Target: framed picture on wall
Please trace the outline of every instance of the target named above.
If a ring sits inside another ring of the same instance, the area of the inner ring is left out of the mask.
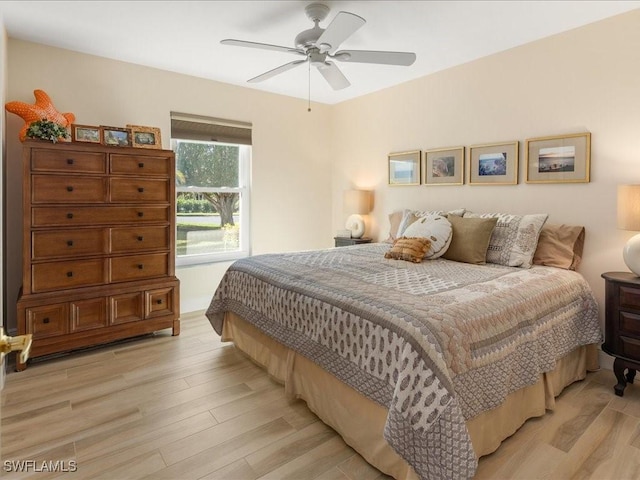
[[[587,132],[574,134],[526,139],[526,163],[527,167],[526,178],[526,183],[588,183],[590,179],[590,152],[591,134]]]
[[[133,125],[126,125],[131,130],[132,142],[132,146],[138,148],[144,148],[161,149],[161,133],[159,128]]]
[[[519,141],[502,143],[477,145],[469,147],[469,185],[514,185],[518,183],[518,169]]]
[[[131,133],[130,129],[106,126],[101,126],[102,138],[102,144],[110,146],[131,146]]]
[[[407,152],[391,153],[388,157],[389,179],[389,185],[420,185],[421,179],[421,150],[416,150]]]
[[[456,147],[454,148],[446,148],[427,150],[425,152],[424,185],[462,185],[464,182],[464,147]]]
[[[77,124],[72,124],[71,128],[72,132],[72,142],[101,143],[101,128],[98,126],[81,125]]]

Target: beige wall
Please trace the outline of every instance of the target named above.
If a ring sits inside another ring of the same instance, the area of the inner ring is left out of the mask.
[[[260,253],[328,247],[332,244],[330,159],[328,153],[329,107],[316,104],[310,114],[305,101],[125,63],[16,40],[8,39],[8,78],[7,101],[34,102],[33,91],[40,88],[50,95],[57,110],[75,113],[77,124],[123,126],[128,123],[161,127],[164,148],[169,148],[170,110],[253,123],[251,226],[253,253]],[[15,305],[21,278],[21,170],[21,143],[16,139],[23,120],[11,113],[7,118],[7,198],[10,208],[7,218],[8,281],[7,295],[13,308],[8,320],[15,323]],[[228,263],[177,269],[177,274],[182,283],[181,304],[183,312],[198,310],[206,307]]]
[[[388,231],[387,213],[400,208],[441,209],[464,207],[479,212],[550,213],[549,221],[584,225],[586,229],[585,258],[580,269],[594,289],[602,307],[604,303],[604,283],[600,276],[602,272],[626,269],[620,252],[631,233],[616,230],[616,185],[627,182],[640,182],[640,17],[640,9],[632,12],[517,48],[338,105],[332,110],[335,167],[333,174],[333,229],[341,228],[345,215],[342,211],[342,190],[353,185],[375,189],[375,208],[370,219],[373,237],[384,239]],[[592,132],[591,182],[586,184],[519,184],[515,186],[388,186],[386,155],[390,152],[520,140],[520,182],[525,174],[524,140],[528,138],[585,131]]]

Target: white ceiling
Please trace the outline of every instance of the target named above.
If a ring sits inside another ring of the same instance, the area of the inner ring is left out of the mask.
[[[310,93],[312,101],[333,104],[404,82],[510,48],[640,7],[639,1],[321,1],[332,9],[320,26],[325,28],[339,11],[352,12],[362,17],[368,22],[340,45],[340,49],[404,51],[416,52],[417,60],[412,66],[407,67],[336,62],[352,86],[337,92],[331,89],[313,67],[310,75],[306,64],[257,84],[245,83],[249,79],[300,57],[286,53],[221,45],[220,40],[230,38],[293,47],[296,34],[313,26],[303,9],[313,1],[0,1],[0,8],[9,37],[281,94],[307,99]]]

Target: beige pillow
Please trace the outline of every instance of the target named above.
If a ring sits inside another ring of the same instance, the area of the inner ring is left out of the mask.
[[[446,217],[452,215],[454,215],[462,217],[466,211],[465,208],[459,208],[447,212],[438,210],[426,211],[413,210],[405,209],[403,212],[403,217],[398,228],[396,237],[404,236],[406,229],[414,222],[418,219],[426,216],[435,215],[440,215]]]
[[[415,263],[421,263],[424,257],[429,250],[431,244],[430,240],[423,238],[413,238],[401,237],[396,240],[391,248],[385,253],[384,257],[388,259],[403,260]]]
[[[397,238],[398,231],[404,215],[404,211],[395,211],[388,215],[390,225],[388,238],[384,241],[387,243],[393,243]]]
[[[585,234],[585,228],[582,226],[575,226],[560,224],[545,224],[541,231],[536,251],[532,262],[537,265],[542,265],[555,267],[572,270],[576,269],[580,263],[583,251]]]
[[[443,257],[445,259],[474,264],[486,264],[486,259],[487,251],[493,230],[498,220],[496,217],[492,218],[481,218],[459,217],[455,215],[448,215],[448,219],[452,226],[453,234],[451,242]]]

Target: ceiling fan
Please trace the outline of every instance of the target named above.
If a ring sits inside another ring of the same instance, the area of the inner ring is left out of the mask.
[[[351,13],[340,11],[331,22],[326,29],[320,28],[319,23],[327,17],[330,9],[326,5],[319,3],[311,3],[305,9],[306,15],[315,23],[314,27],[298,34],[295,39],[295,47],[289,47],[232,39],[223,39],[221,44],[285,52],[294,54],[304,58],[287,63],[248,80],[251,83],[261,82],[293,68],[308,62],[317,68],[327,82],[335,90],[339,90],[347,87],[351,84],[333,61],[408,66],[413,64],[416,58],[415,53],[403,52],[361,50],[336,50],[339,46],[366,22],[362,17]]]

